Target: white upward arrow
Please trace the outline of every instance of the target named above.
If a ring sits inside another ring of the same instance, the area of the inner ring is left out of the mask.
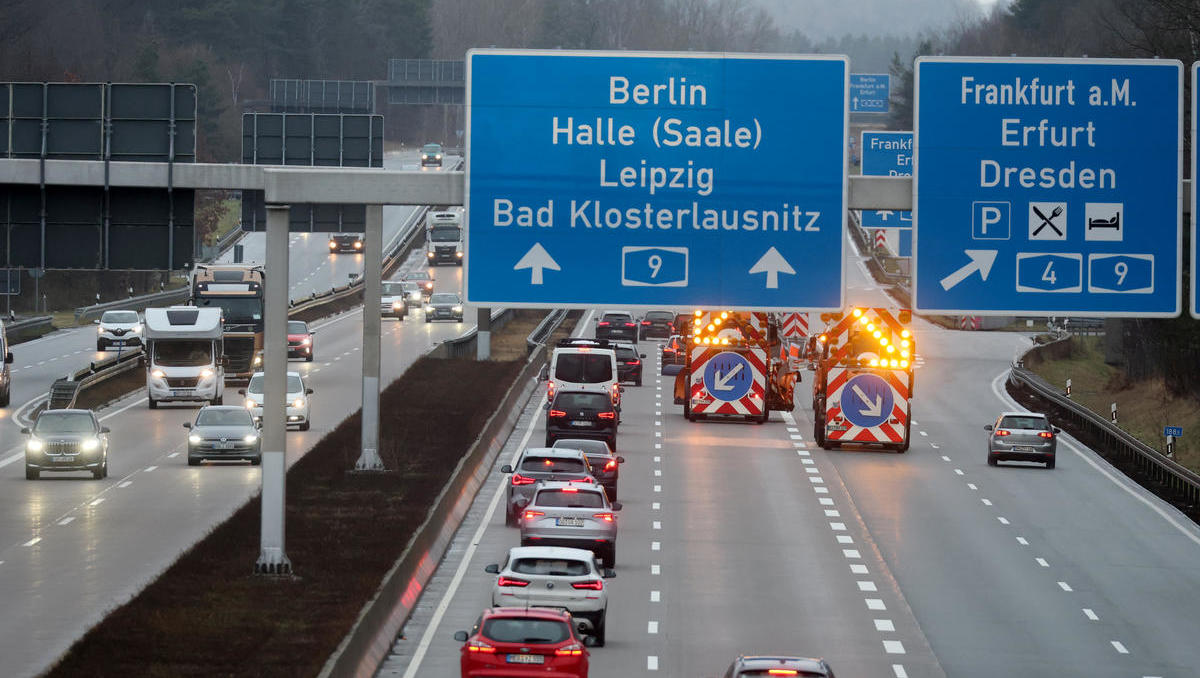
[[[518,261],[512,270],[531,269],[531,285],[543,285],[543,270],[548,269],[556,271],[562,270],[559,265],[539,243],[535,243],[527,253]]]
[[[862,411],[866,416],[873,417],[878,417],[882,412],[882,395],[877,395],[873,406],[868,397],[857,384],[853,384],[852,389],[860,398],[863,402],[865,406]]]
[[[773,245],[749,270],[749,274],[766,273],[766,289],[778,289],[779,273],[794,275],[796,272]]]
[[[998,250],[964,250],[964,252],[971,260],[970,262],[940,281],[941,286],[947,291],[960,283],[975,272],[979,270],[982,281],[986,281],[998,253]]]
[[[714,390],[723,391],[733,390],[734,386],[728,383],[734,376],[738,374],[743,367],[743,363],[738,363],[733,368],[723,375],[719,372],[715,372],[715,379]]]
[[[882,220],[887,221],[889,217],[893,214],[893,210],[880,210],[876,212]]]

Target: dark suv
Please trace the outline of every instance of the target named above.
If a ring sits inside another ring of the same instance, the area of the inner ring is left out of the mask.
[[[638,339],[638,326],[630,313],[622,311],[607,311],[598,319],[595,334],[596,339],[623,340],[636,343]]]
[[[648,311],[642,318],[640,322],[639,335],[640,339],[645,339],[649,337],[659,337],[666,338],[675,333],[674,328],[674,322],[675,314],[669,311]]]
[[[808,678],[834,678],[833,670],[825,660],[818,658],[767,656],[743,656],[738,657],[723,674],[723,678],[735,678],[767,676],[800,676]]]
[[[616,344],[614,348],[618,365],[618,382],[632,381],[638,386],[642,385],[643,368],[642,359],[646,357],[644,353],[639,353],[635,345],[631,344]]]
[[[562,390],[557,392],[551,402],[546,405],[547,412],[546,427],[546,445],[551,447],[558,438],[580,438],[604,440],[612,450],[616,451],[616,437],[618,425],[617,413],[610,397],[603,392],[593,391]]]
[[[362,253],[364,246],[363,240],[361,234],[353,233],[335,233],[330,236],[329,245],[330,251],[334,253]]]
[[[605,490],[610,501],[616,501],[617,497],[619,478],[619,465],[625,462],[625,458],[613,454],[604,441],[575,438],[559,438],[553,445],[553,449],[577,449],[583,451],[591,468],[592,474],[596,480]]]

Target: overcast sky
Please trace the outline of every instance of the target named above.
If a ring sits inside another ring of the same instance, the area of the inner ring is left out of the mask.
[[[934,32],[968,19],[980,16],[995,3],[1009,0],[755,0],[770,11],[783,31],[798,29],[817,42],[828,37],[839,37],[847,33],[873,35],[896,34],[905,35]]]

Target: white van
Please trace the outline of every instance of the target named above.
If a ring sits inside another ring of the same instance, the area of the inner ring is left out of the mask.
[[[425,248],[427,260],[430,265],[452,264],[461,266],[463,264],[464,248],[462,232],[463,218],[461,208],[454,208],[444,211],[430,211],[426,217],[426,241]]]
[[[216,405],[222,405],[225,379],[223,346],[222,310],[218,307],[173,306],[166,308],[150,308],[145,311],[144,325],[145,329],[148,400],[149,409],[155,409],[160,401],[201,401]]]
[[[614,349],[607,340],[598,340],[575,337],[559,340],[549,363],[547,393],[548,401],[553,399],[555,392],[560,389],[602,391],[609,394],[613,402],[619,409],[621,389],[619,385],[616,354]]]

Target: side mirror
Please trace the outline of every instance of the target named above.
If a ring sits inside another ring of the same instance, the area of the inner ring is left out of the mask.
[[[640,353],[640,358],[644,359],[647,357],[645,353]]]
[[[603,578],[608,579],[615,578],[617,575],[614,569],[608,568],[604,568],[601,573]]]
[[[1062,433],[1061,428],[1052,426],[1052,431],[1057,434],[1058,433]]]
[[[621,510],[623,505],[619,502],[613,502],[611,506],[612,510],[615,511],[619,511]]]
[[[246,393],[246,389],[242,388],[244,389],[238,389],[238,394],[243,395],[243,397]]]
[[[99,325],[100,324],[100,320],[99,319],[95,319],[94,321],[93,319],[93,324]]]
[[[616,461],[617,459],[618,464],[622,464],[626,461],[624,457],[622,456],[617,456]]]
[[[23,434],[27,435],[31,434],[31,429],[28,427],[23,427],[20,432]]]
[[[624,393],[626,389],[625,388],[623,385],[619,385],[621,386],[618,386],[620,392],[623,393]]]
[[[192,428],[192,424],[190,422],[186,422],[182,424],[183,428],[191,430],[190,429]]]
[[[543,405],[543,409],[548,411],[549,410],[551,409],[551,404],[548,402],[547,402]]]
[[[111,429],[108,427],[101,427],[100,432],[102,434],[107,434],[111,432]]]
[[[506,474],[512,474],[513,470],[512,466],[507,464],[501,467],[500,472]]]
[[[993,429],[993,425],[989,424],[990,425],[986,425],[984,428],[985,431],[992,431]]]
[[[311,388],[306,388],[306,395],[310,395],[314,393],[314,390]]]
[[[468,635],[466,631],[456,631],[453,636],[456,641],[462,642],[466,642],[468,638]]]
[[[14,362],[14,357],[11,352],[7,352],[4,357],[4,361],[6,364],[10,364]]]
[[[484,569],[485,573],[495,574],[499,574],[499,568],[498,564],[488,564]]]
[[[256,429],[261,429],[262,427],[262,423],[261,419],[257,419],[254,421],[254,425]]]

